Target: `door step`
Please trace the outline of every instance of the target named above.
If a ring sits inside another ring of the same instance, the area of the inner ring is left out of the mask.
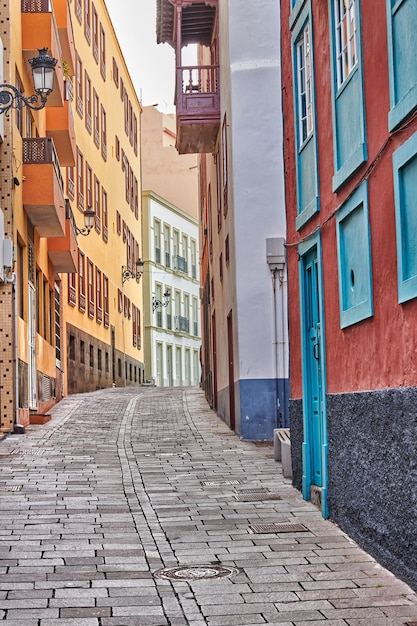
[[[49,414],[30,414],[29,419],[29,423],[32,424],[41,425],[46,423],[51,420],[51,415]]]
[[[314,485],[311,485],[310,490],[310,498],[311,502],[321,510],[322,510],[322,488],[318,486]]]

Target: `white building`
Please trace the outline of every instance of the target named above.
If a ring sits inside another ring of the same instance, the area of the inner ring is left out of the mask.
[[[200,381],[200,325],[198,227],[197,219],[151,191],[145,191],[142,198],[144,235],[143,248],[144,260],[143,283],[145,307],[144,341],[145,357],[145,376],[147,380],[153,380],[157,386],[183,386],[198,385]]]

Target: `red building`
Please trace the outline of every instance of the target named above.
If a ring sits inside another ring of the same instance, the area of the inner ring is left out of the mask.
[[[290,369],[291,373],[290,412],[294,483],[307,499],[313,498],[322,508],[323,516],[329,516],[384,564],[412,584],[417,585],[417,526],[415,522],[417,490],[417,130],[417,68],[414,45],[417,22],[417,4],[414,0],[380,3],[357,0],[330,0],[319,3],[308,0],[282,1],[282,53],[289,290]]]

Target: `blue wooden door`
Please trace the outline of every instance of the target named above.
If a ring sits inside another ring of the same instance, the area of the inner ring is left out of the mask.
[[[310,466],[305,469],[309,475],[307,479],[308,483],[322,487],[323,482],[322,469],[323,435],[323,371],[321,362],[322,348],[320,309],[318,277],[318,266],[317,249],[313,248],[304,258],[304,296],[303,300],[304,314],[305,351],[304,355],[305,363],[304,372],[305,376],[304,385],[305,426],[304,438],[307,455],[306,463]]]

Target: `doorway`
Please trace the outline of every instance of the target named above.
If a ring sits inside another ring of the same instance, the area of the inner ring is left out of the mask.
[[[233,325],[232,312],[230,312],[227,318],[227,326],[228,348],[228,353],[229,395],[230,428],[234,431],[235,429],[235,402],[234,379],[234,360],[233,337]]]
[[[300,250],[301,278],[301,296],[303,395],[303,479],[302,483],[303,497],[308,500],[311,498],[311,490],[312,486],[318,487],[321,493],[322,511],[326,517],[327,505],[326,499],[327,487],[327,429],[325,403],[326,397],[324,332],[323,331],[323,305],[319,240],[315,240],[314,244],[306,248],[303,255]]]

